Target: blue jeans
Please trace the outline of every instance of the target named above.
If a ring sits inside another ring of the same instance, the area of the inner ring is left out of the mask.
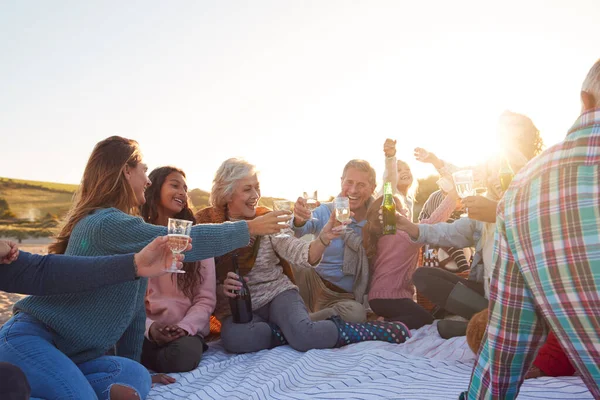
[[[145,399],[151,387],[151,378],[149,372],[140,364],[127,358],[111,356],[104,356],[77,365],[53,344],[52,335],[45,325],[30,315],[21,312],[10,319],[0,330],[0,361],[11,363],[19,367],[25,374],[31,387],[31,397],[49,399],[110,399],[110,388],[114,383],[135,389],[141,399]]]

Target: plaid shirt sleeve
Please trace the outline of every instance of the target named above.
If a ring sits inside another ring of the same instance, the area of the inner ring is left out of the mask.
[[[495,267],[491,283],[488,330],[474,369],[467,397],[471,399],[515,399],[536,352],[551,327],[559,341],[595,398],[600,398],[598,384],[600,380],[600,318],[592,312],[600,309],[600,115],[583,115],[565,141],[544,153],[515,178],[498,209]]]

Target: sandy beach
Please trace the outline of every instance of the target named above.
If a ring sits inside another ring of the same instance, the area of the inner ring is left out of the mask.
[[[6,322],[12,315],[12,307],[14,303],[25,296],[20,294],[16,294],[8,293],[0,291],[0,326]],[[18,247],[24,251],[25,251],[37,254],[47,254],[47,244],[22,244]]]

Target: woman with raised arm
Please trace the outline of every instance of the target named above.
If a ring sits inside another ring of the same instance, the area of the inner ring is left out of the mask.
[[[126,399],[134,397],[145,398],[150,389],[151,378],[147,370],[139,363],[143,344],[146,316],[144,304],[147,280],[141,279],[83,293],[48,296],[30,296],[14,304],[15,315],[0,329],[0,360],[15,364],[22,369],[32,384],[32,396],[50,399],[70,397],[74,392],[79,398]],[[52,253],[85,256],[95,256],[137,252],[155,238],[167,234],[167,227],[149,224],[137,215],[140,206],[145,203],[145,190],[151,183],[146,174],[146,169],[137,141],[114,136],[97,143],[90,156],[73,206],[68,214],[66,222],[50,249]],[[195,245],[187,255],[189,261],[197,261],[225,253],[248,243],[251,234],[267,234],[279,231],[278,216],[285,212],[276,212],[253,221],[197,226],[192,227],[191,236]],[[117,356],[106,356],[108,351],[114,351]],[[170,382],[162,377],[162,382]]]

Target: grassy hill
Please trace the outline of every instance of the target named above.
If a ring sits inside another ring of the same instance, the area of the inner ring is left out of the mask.
[[[74,193],[77,189],[78,185],[26,180],[6,178],[0,177],[0,197],[6,200],[11,210],[18,218],[22,219],[37,220],[49,214],[62,218],[71,206]],[[209,193],[200,189],[194,189],[189,192],[190,202],[194,211],[199,210],[209,205]],[[260,199],[260,204],[271,208],[273,203],[273,198],[265,197]],[[0,221],[1,226],[4,221]]]
[[[0,178],[0,197],[7,201],[11,211],[19,218],[34,220],[43,217],[49,213],[61,217],[66,213],[71,204],[73,195],[78,185],[73,185],[57,183],[32,181],[16,179],[4,178]]]

